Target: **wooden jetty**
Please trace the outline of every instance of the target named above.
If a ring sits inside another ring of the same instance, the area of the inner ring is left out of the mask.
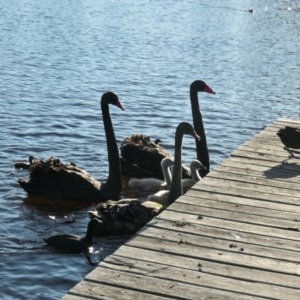
[[[169,207],[111,255],[106,258],[89,274],[63,297],[64,300],[97,299],[246,299],[300,299],[300,159],[287,159],[290,155],[284,149],[276,133],[278,129],[287,125],[300,127],[300,121],[280,119],[266,128],[251,140],[242,145],[205,178]]]

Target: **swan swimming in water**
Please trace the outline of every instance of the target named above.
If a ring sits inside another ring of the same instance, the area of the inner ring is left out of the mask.
[[[171,179],[170,166],[174,165],[173,164],[173,160],[169,157],[165,157],[161,162],[161,166],[164,177],[164,181],[156,178],[131,178],[128,182],[129,187],[134,189],[138,189],[141,192],[156,192],[162,190],[169,189],[171,184]]]
[[[196,183],[202,179],[198,171],[204,168],[205,168],[200,161],[199,161],[195,159],[191,161],[190,166],[192,177],[191,179],[187,178],[182,179],[182,184],[183,194],[184,194]],[[165,203],[167,200],[169,196],[169,190],[161,190],[149,196],[146,198],[150,201],[154,201],[160,203]],[[171,177],[170,180],[172,180]]]
[[[97,219],[92,219],[88,224],[88,226],[85,237],[81,237],[77,235],[71,234],[61,234],[52,236],[48,238],[44,239],[48,246],[51,246],[57,249],[67,253],[76,254],[84,253],[89,263],[93,264],[92,259],[91,261],[89,249],[93,243],[93,239],[94,231],[101,221]]]
[[[101,109],[102,113],[107,145],[109,171],[107,181],[102,183],[96,180],[85,171],[78,168],[75,164],[65,165],[58,159],[51,158],[45,161],[30,158],[30,164],[29,168],[30,176],[29,180],[19,179],[19,184],[29,195],[43,197],[53,199],[57,199],[68,200],[88,203],[105,201],[108,199],[118,199],[120,195],[122,186],[121,173],[119,159],[119,151],[114,132],[109,110],[109,105],[113,105],[124,111],[124,109],[116,94],[112,92],[105,92],[101,98]]]
[[[201,139],[196,133],[194,129],[190,124],[186,122],[181,122],[178,126],[176,130],[175,141],[174,164],[172,170],[172,181],[171,185],[170,190],[160,191],[152,195],[149,195],[147,199],[150,201],[154,201],[160,203],[167,203],[168,205],[175,201],[178,197],[184,193],[183,191],[182,174],[180,171],[182,163],[182,143],[183,135],[186,134],[192,130],[194,131],[194,136],[196,140]]]

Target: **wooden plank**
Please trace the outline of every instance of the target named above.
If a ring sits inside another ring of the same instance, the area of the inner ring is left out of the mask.
[[[200,296],[204,299],[210,298],[217,299],[251,299],[250,297],[224,290],[203,286],[172,280],[165,278],[154,278],[151,276],[126,272],[119,269],[115,270],[111,268],[105,268],[104,271],[105,264],[103,264],[98,272],[91,272],[86,278],[86,282],[101,283],[109,281],[111,285],[118,286],[120,289],[133,290],[139,293],[149,294],[153,296],[164,297],[170,299],[194,299],[198,300]],[[196,273],[196,277],[200,279],[200,275]],[[98,289],[92,292],[98,294]],[[144,297],[139,299],[145,299]]]
[[[292,163],[287,163],[281,164],[265,161],[257,161],[252,159],[248,159],[239,157],[232,157],[224,161],[218,166],[213,170],[217,171],[221,168],[225,166],[232,167],[232,172],[236,173],[237,172],[245,172],[254,176],[259,176],[264,178],[271,179],[282,180],[288,182],[299,182],[300,171],[300,167]]]
[[[228,230],[234,230],[242,227],[245,232],[260,234],[265,236],[274,237],[285,238],[296,241],[299,240],[299,232],[294,230],[283,229],[284,228],[266,227],[266,226],[228,219],[229,220],[212,215],[210,216],[206,216],[201,212],[193,214],[186,213],[173,211],[169,210],[164,210],[155,220],[159,222],[160,219],[167,219],[176,221],[180,224],[197,224],[209,226],[213,226],[221,228],[225,228]]]
[[[258,141],[255,145],[254,143],[241,145],[238,150],[240,151],[251,152],[254,154],[262,156],[269,156],[276,157],[276,161],[282,161],[283,163],[290,159],[290,155],[287,151],[280,147],[271,147],[270,142],[267,147],[267,145],[263,146],[263,144]],[[295,160],[298,158],[292,158]]]
[[[231,196],[225,197],[222,195],[218,199],[217,195],[204,192],[199,196],[196,195],[200,193],[189,192],[188,194],[184,196],[178,201],[175,203],[181,203],[198,206],[200,206],[194,209],[201,212],[201,207],[216,209],[221,209],[225,211],[240,212],[252,215],[272,218],[280,220],[286,220],[298,222],[300,221],[300,217],[299,214],[300,210],[300,206],[294,207],[296,206],[281,204],[276,204],[268,202],[262,201],[254,201],[250,198],[245,200],[244,198],[234,197]],[[174,204],[170,209],[179,211],[178,210],[177,206]]]
[[[215,173],[210,174],[210,176],[220,178],[226,178],[228,173],[232,174],[239,175],[243,177],[247,176],[252,177],[259,179],[261,178],[269,181],[268,184],[272,185],[276,185],[280,187],[285,187],[289,186],[298,189],[300,185],[299,181],[300,177],[300,172],[296,172],[296,170],[294,174],[291,174],[291,170],[285,170],[279,166],[271,169],[267,167],[249,164],[244,164],[242,165],[233,161],[232,160],[229,164],[229,160],[224,163],[220,165],[214,169]]]
[[[149,227],[145,230],[141,231],[139,235],[143,237],[152,238],[157,238],[159,241],[164,240],[179,244],[178,248],[182,243],[195,246],[207,248],[216,249],[233,253],[239,252],[256,257],[263,257],[273,259],[277,259],[283,261],[291,262],[300,263],[300,254],[299,249],[300,243],[298,243],[298,249],[290,250],[275,248],[268,246],[253,244],[235,240],[233,236],[228,240],[221,237],[216,238],[214,237],[201,234],[198,235],[193,233],[190,234],[185,231],[184,235],[179,231],[175,231],[168,228],[164,229],[155,227]],[[284,241],[288,242],[287,240]]]
[[[160,252],[168,253],[175,256],[179,256],[176,258],[180,260],[180,256],[189,257],[201,259],[201,257],[214,261],[227,264],[229,263],[234,265],[243,266],[246,268],[252,268],[286,274],[293,275],[300,275],[300,264],[264,257],[255,256],[248,254],[242,250],[233,252],[230,249],[226,250],[225,249],[221,250],[216,248],[208,247],[201,247],[193,245],[189,242],[181,239],[176,242],[171,242],[167,240],[159,243],[155,242],[155,238],[150,238],[139,235],[137,238],[131,240],[126,244],[133,247],[145,249],[151,249]]]
[[[232,156],[242,157],[254,159],[258,160],[262,160],[275,162],[279,163],[284,161],[284,157],[282,156],[278,156],[275,154],[271,154],[259,153],[251,151],[247,151],[240,149],[236,149],[232,154]]]
[[[70,292],[61,299],[66,300],[72,300],[93,299],[110,300],[114,299],[133,300],[131,299],[146,300],[167,299],[163,297],[156,294],[143,293],[133,289],[123,288],[119,285],[111,285],[106,283],[91,281],[85,279],[85,280],[76,285]],[[131,283],[134,284],[134,282]]]
[[[242,247],[245,251],[246,245],[254,245],[271,249],[270,251],[283,250],[289,250],[294,252],[294,254],[299,252],[299,241],[292,240],[280,237],[271,237],[257,233],[253,233],[245,232],[241,226],[235,230],[230,231],[225,228],[221,228],[216,226],[212,226],[200,224],[186,223],[175,220],[164,219],[160,219],[160,222],[153,221],[142,230],[141,235],[150,226],[153,228],[162,229],[162,233],[164,230],[175,231],[179,235],[184,236],[191,233],[197,237],[198,239],[204,237],[204,238],[209,237],[214,239],[228,242],[228,249],[235,248],[231,250],[240,250]],[[161,238],[158,240],[161,242]]]
[[[274,298],[279,298],[283,296],[288,297],[295,297],[300,294],[298,291],[288,287],[281,287],[280,289],[276,289],[272,286],[265,283],[256,282],[253,288],[253,282],[235,279],[214,274],[204,273],[200,267],[196,270],[191,270],[184,268],[179,268],[159,262],[153,262],[117,256],[112,256],[105,260],[105,262],[101,265],[108,268],[136,274],[140,274],[162,279],[167,278],[174,281],[185,282],[188,280],[192,284],[200,286],[215,288],[225,291],[247,295],[254,297],[269,297],[271,292]],[[102,271],[100,268],[98,272]]]
[[[235,279],[237,285],[241,281],[255,283],[262,283],[267,284],[274,288],[279,287],[290,287],[298,290],[299,286],[299,276],[280,273],[276,273],[264,270],[243,267],[238,265],[230,264],[226,264],[208,259],[204,256],[201,256],[199,251],[199,257],[188,257],[180,256],[180,259],[174,260],[174,257],[168,253],[161,251],[156,251],[152,249],[143,248],[138,257],[136,256],[137,250],[136,248],[125,245],[120,248],[117,253],[113,255],[112,259],[121,260],[124,258],[131,258],[140,262],[141,261],[160,264],[161,267],[168,266],[177,267],[186,270],[190,270],[199,271],[201,277],[207,274],[212,274],[227,278]]]
[[[288,204],[292,205],[297,206],[299,205],[299,201],[296,197],[284,195],[278,195],[271,192],[270,188],[268,193],[266,188],[262,191],[258,189],[255,189],[255,186],[239,184],[235,183],[234,182],[230,184],[230,190],[226,183],[221,181],[213,180],[213,179],[208,181],[210,182],[205,181],[201,182],[201,188],[198,184],[193,187],[193,190],[198,192],[205,191],[213,193],[218,193],[226,195],[230,195],[243,198],[247,198],[251,197],[258,201],[267,201],[277,203]],[[211,182],[211,184],[208,183]]]
[[[238,195],[225,194],[225,192],[221,192],[217,193],[213,192],[206,188],[206,190],[201,190],[201,191],[194,189],[189,190],[187,194],[183,196],[180,200],[184,202],[185,200],[189,202],[188,198],[191,197],[193,200],[190,201],[197,203],[203,199],[208,199],[217,201],[221,202],[221,208],[224,203],[231,203],[238,208],[240,204],[241,205],[246,205],[254,207],[262,208],[266,208],[272,210],[282,211],[286,213],[293,213],[298,214],[300,210],[299,206],[291,204],[279,203],[270,201],[269,199],[265,200],[248,197],[244,196],[242,197]]]
[[[237,222],[249,224],[259,225],[268,227],[269,230],[273,230],[277,228],[282,229],[296,231],[300,232],[300,219],[296,219],[288,220],[288,218],[282,219],[275,219],[277,218],[261,215],[257,215],[241,211],[226,210],[221,207],[206,207],[202,206],[200,210],[198,205],[197,206],[180,202],[176,202],[169,210],[173,213],[187,214],[193,218],[193,214],[196,220],[201,220],[206,217],[211,217],[220,219],[225,220],[234,220]]]
[[[229,181],[240,184],[240,183],[244,183],[249,184],[254,184],[251,188],[257,190],[259,187],[259,190],[263,189],[268,192],[270,191],[275,194],[280,195],[281,194],[300,198],[299,192],[300,190],[300,182],[280,182],[273,180],[260,177],[253,176],[240,174],[236,174],[232,172],[227,172],[223,170],[221,173],[219,168],[217,173],[216,171],[211,171],[210,177],[218,180],[222,180],[222,186],[224,183],[228,186],[231,186],[226,182]],[[300,175],[299,177],[298,179],[300,179]]]

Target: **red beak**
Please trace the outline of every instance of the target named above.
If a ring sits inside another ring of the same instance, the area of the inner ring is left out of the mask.
[[[207,85],[206,84],[205,92],[212,94],[216,94],[214,90],[210,87]]]
[[[116,104],[117,107],[123,110],[125,110],[121,102],[119,100]]]

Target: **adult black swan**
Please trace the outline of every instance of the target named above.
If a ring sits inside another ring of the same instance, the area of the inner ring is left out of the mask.
[[[176,200],[179,196],[183,194],[182,181],[182,174],[181,170],[182,162],[182,141],[184,135],[190,135],[199,140],[199,137],[190,123],[182,122],[177,126],[175,137],[175,143],[174,164],[172,174],[172,181],[170,191],[160,191],[165,193],[161,196],[154,200],[149,200],[143,202],[137,199],[125,199],[117,201],[108,201],[104,203],[99,203],[90,213],[91,219],[96,218],[101,221],[96,227],[94,232],[96,236],[103,236],[129,234],[133,233],[137,231],[155,216],[164,208]]]
[[[101,98],[101,107],[107,144],[109,171],[107,181],[102,183],[95,179],[87,172],[79,168],[74,164],[64,164],[58,159],[51,158],[45,161],[30,157],[29,162],[29,180],[25,179],[19,179],[18,181],[21,187],[31,196],[38,196],[52,199],[67,200],[82,202],[101,202],[110,199],[117,199],[120,195],[122,184],[119,157],[119,151],[114,132],[109,109],[109,105],[113,105],[123,110],[124,109],[116,94],[112,92],[105,92]]]
[[[166,151],[163,147],[156,143],[151,141],[150,137],[140,134],[136,134],[125,138],[122,142],[120,147],[121,157],[121,167],[122,175],[130,177],[142,178],[147,177],[151,177],[163,179],[163,174],[160,165],[161,161],[166,157],[174,159],[170,153]],[[210,168],[209,155],[205,133],[198,97],[198,92],[205,92],[211,94],[215,94],[212,88],[207,85],[203,80],[195,80],[190,86],[190,97],[193,121],[193,125],[198,135],[201,136],[201,140],[196,142],[197,159],[204,165],[205,169],[200,170],[201,177],[203,177],[208,173]],[[182,173],[183,178],[191,178],[191,174],[189,169],[183,166]]]
[[[192,113],[193,121],[193,125],[197,133],[201,138],[201,140],[196,141],[196,146],[197,158],[203,165],[205,168],[200,169],[200,175],[202,178],[209,173],[210,169],[210,163],[209,154],[204,126],[198,97],[198,92],[205,92],[211,94],[215,94],[214,90],[210,87],[202,80],[195,80],[190,86],[190,97]]]
[[[284,127],[286,128],[280,128],[277,133],[281,141],[284,145],[285,146],[284,149],[288,151],[292,157],[295,157],[294,152],[296,152],[292,149],[300,149],[300,129],[288,126]]]

